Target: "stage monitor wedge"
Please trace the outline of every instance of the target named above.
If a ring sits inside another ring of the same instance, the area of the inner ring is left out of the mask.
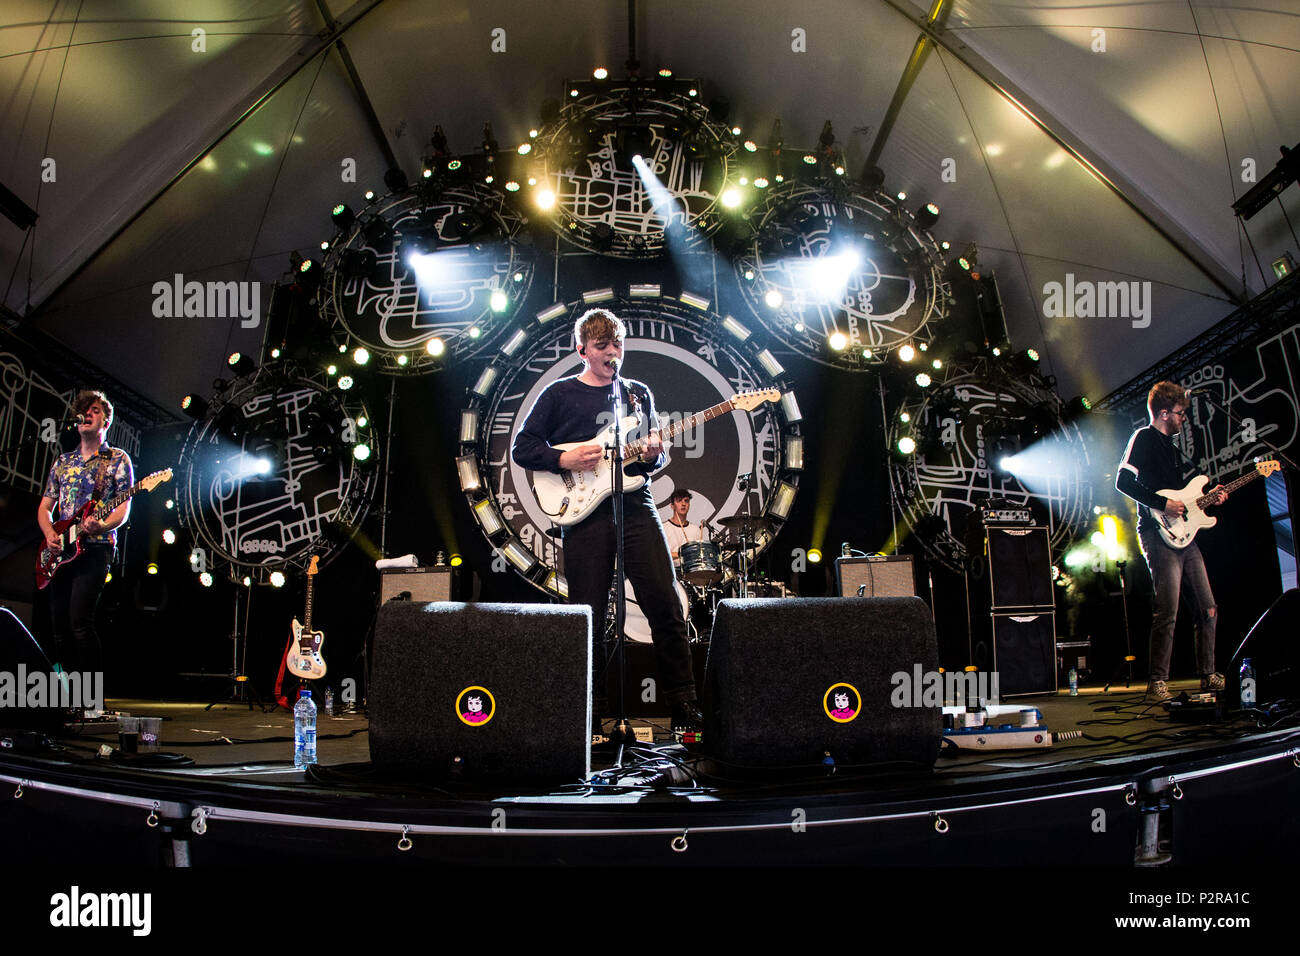
[[[539,783],[576,782],[590,776],[591,609],[567,605],[428,603],[393,601],[378,609],[368,705],[370,713],[369,739],[372,763],[381,770],[411,773],[425,779]]]
[[[704,746],[731,774],[757,768],[814,770],[829,757],[838,766],[906,765],[931,768],[939,750],[942,730],[941,698],[925,707],[915,686],[917,675],[938,674],[938,655],[933,619],[927,606],[916,597],[858,599],[854,598],[726,599],[718,605],[706,670],[703,706],[705,717]]]

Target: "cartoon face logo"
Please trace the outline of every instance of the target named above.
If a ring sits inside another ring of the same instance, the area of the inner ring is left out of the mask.
[[[861,698],[859,693],[852,685],[845,683],[837,683],[828,688],[823,698],[823,707],[828,717],[838,723],[849,723],[857,717],[861,708]]]
[[[485,687],[475,685],[463,689],[457,697],[455,708],[458,719],[467,726],[480,727],[490,722],[495,713],[495,698]]]

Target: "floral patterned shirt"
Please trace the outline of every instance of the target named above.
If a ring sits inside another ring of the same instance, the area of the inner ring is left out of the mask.
[[[120,449],[103,444],[99,454],[84,462],[79,447],[60,456],[51,468],[43,495],[55,502],[55,520],[65,520],[72,517],[94,497],[104,502],[134,485],[133,465],[129,456]],[[101,543],[116,545],[116,529],[84,535],[82,543]],[[100,460],[107,456],[101,493],[96,497],[96,482],[100,469]]]

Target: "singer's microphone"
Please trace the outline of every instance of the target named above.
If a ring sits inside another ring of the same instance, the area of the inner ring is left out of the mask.
[[[616,372],[619,370],[619,361],[616,359],[607,359],[605,362],[606,367],[611,369]]]

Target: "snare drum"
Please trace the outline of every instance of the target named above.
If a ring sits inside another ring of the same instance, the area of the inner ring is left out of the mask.
[[[721,552],[717,544],[710,541],[695,541],[683,543],[679,549],[681,560],[681,575],[683,580],[692,585],[705,586],[718,583],[722,579]]]

